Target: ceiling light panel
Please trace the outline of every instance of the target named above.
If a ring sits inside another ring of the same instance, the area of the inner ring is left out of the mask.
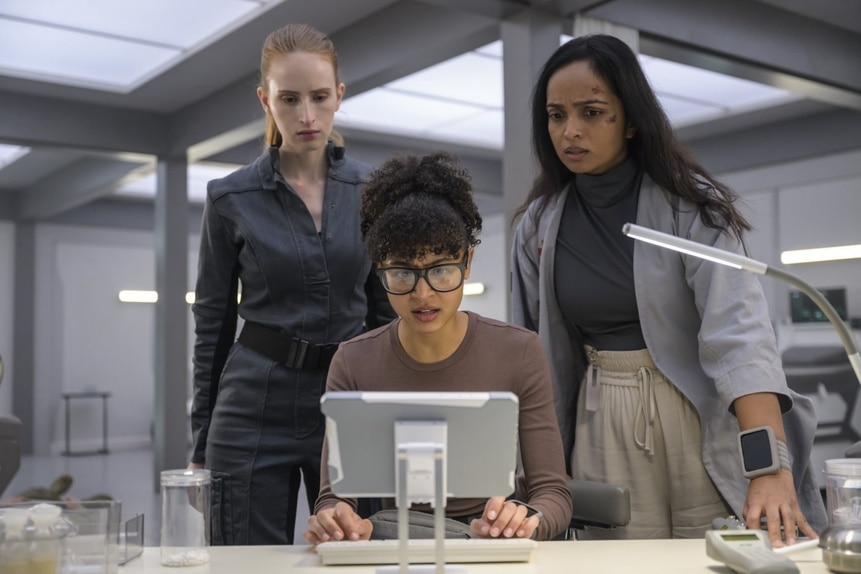
[[[726,114],[792,100],[798,98],[785,90],[687,65],[643,55],[638,56],[653,89],[660,94],[699,103],[700,105],[709,106]]]
[[[468,118],[483,110],[481,107],[419,95],[399,92],[384,88],[378,88],[344,100],[336,117],[336,124],[375,131],[380,131],[404,135],[425,133],[439,126]]]
[[[32,79],[41,79],[63,83],[81,85],[95,84],[100,87],[117,89],[130,83],[153,68],[163,64],[180,52],[178,50],[159,47],[39,25],[0,19],[0,69],[6,74]]]
[[[502,41],[496,41],[474,51],[465,53],[344,101],[336,118],[338,125],[378,132],[384,132],[501,150],[504,137]]]
[[[678,127],[701,121],[706,118],[720,116],[729,112],[726,108],[699,101],[693,100],[671,94],[662,93],[658,93],[659,102],[670,121],[672,125]]]
[[[433,138],[442,141],[474,146],[490,149],[502,150],[504,140],[504,110],[484,110],[473,115],[435,127],[432,131]]]
[[[480,107],[502,109],[503,105],[503,65],[500,58],[469,52],[387,84],[388,88],[435,98],[473,104]]]
[[[0,169],[1,169],[13,163],[30,152],[30,148],[26,147],[3,144],[0,144]]]
[[[210,43],[261,11],[274,1],[226,0],[149,0],[142,2],[107,0],[3,0],[0,4],[0,70],[7,75],[114,91],[128,91],[157,71],[187,56],[189,52]]]
[[[497,58],[502,60],[503,54],[503,43],[500,39],[491,43],[476,49],[475,52],[483,55]]]
[[[0,15],[34,23],[39,23],[71,30],[158,44],[173,47],[189,48],[243,16],[259,7],[261,3],[238,0],[151,0],[139,2],[108,0],[64,0],[60,2],[45,0],[4,0],[0,5]]]

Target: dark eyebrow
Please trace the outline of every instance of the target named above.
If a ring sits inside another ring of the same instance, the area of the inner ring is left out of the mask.
[[[595,98],[590,99],[580,100],[574,102],[574,107],[578,107],[592,105],[596,104],[609,105],[609,102]],[[556,103],[552,102],[548,102],[546,105],[547,108],[564,108],[564,104]]]
[[[432,261],[427,265],[421,268],[425,268],[432,267],[438,265],[443,265],[448,264],[452,262],[457,262],[457,258],[450,256],[444,256]],[[406,268],[416,268],[412,266],[412,262],[401,260],[391,260],[390,264],[391,267]]]
[[[575,101],[575,106],[583,106],[587,105],[598,104],[609,105],[609,102],[595,98],[590,99]]]
[[[284,89],[280,90],[276,90],[278,95],[292,95],[301,93],[295,90]],[[320,93],[322,92],[331,93],[333,90],[329,87],[323,87],[311,90],[311,93]]]

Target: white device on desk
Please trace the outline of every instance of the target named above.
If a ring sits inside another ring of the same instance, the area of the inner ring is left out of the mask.
[[[536,541],[529,539],[475,539],[460,538],[444,540],[446,561],[455,563],[528,562],[537,545]],[[324,565],[359,565],[398,564],[399,541],[395,539],[388,540],[342,541],[331,541],[318,544],[316,550]],[[411,564],[434,563],[435,557],[435,539],[410,539],[407,544]]]
[[[378,392],[328,391],[321,397],[321,410],[326,415],[327,461],[332,491],[340,496],[367,497],[394,496],[398,514],[398,540],[387,541],[397,550],[397,571],[403,574],[431,571],[424,566],[410,565],[417,560],[410,550],[410,544],[428,544],[433,549],[436,574],[453,574],[465,571],[463,566],[447,566],[453,541],[445,539],[444,514],[447,497],[481,498],[495,496],[507,496],[515,490],[519,404],[517,396],[509,392]],[[408,509],[412,503],[429,503],[433,509],[435,538],[427,543],[409,539]],[[348,554],[360,548],[354,540],[345,549]],[[377,569],[378,574],[388,574],[389,566]],[[481,472],[476,472],[476,461],[481,461]],[[325,543],[316,547],[321,556]]]
[[[705,534],[707,556],[725,564],[732,570],[741,574],[798,574],[799,570],[796,564],[785,555],[776,553],[772,548],[767,532],[760,530],[708,530]]]

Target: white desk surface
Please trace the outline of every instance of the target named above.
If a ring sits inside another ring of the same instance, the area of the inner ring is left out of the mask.
[[[509,564],[470,564],[467,569],[470,574],[597,574],[698,574],[721,574],[730,572],[726,567],[706,556],[704,539],[691,540],[576,541],[540,542],[529,563]],[[159,547],[146,547],[143,556],[136,558],[119,569],[119,574],[151,573],[174,574],[293,574],[374,574],[376,566],[323,566],[311,546],[296,546],[210,547],[210,564],[195,567],[173,568],[160,566]],[[788,555],[797,563],[802,574],[827,574],[829,570],[823,562],[820,548],[811,548]]]

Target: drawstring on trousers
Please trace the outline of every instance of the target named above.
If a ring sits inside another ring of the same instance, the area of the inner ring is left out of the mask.
[[[596,412],[600,406],[601,390],[601,380],[602,370],[599,361],[598,351],[590,347],[587,351],[588,363],[589,361],[585,380],[587,385],[586,394],[586,408],[588,412]]]
[[[650,456],[655,455],[654,422],[657,411],[657,407],[653,384],[654,370],[647,366],[642,366],[638,369],[636,378],[640,399],[634,426],[634,440],[637,446],[641,448]],[[599,409],[601,402],[601,390],[603,370],[602,359],[599,350],[586,345],[586,353],[588,364],[585,380],[587,386],[585,390],[586,408],[587,412],[595,412]]]
[[[654,418],[656,410],[656,404],[652,382],[653,375],[652,370],[647,367],[640,367],[637,374],[638,386],[640,394],[640,402],[637,411],[637,415],[634,427],[634,438],[637,445],[645,450],[648,455],[654,455]],[[643,431],[643,437],[641,440],[639,430],[642,422]]]

